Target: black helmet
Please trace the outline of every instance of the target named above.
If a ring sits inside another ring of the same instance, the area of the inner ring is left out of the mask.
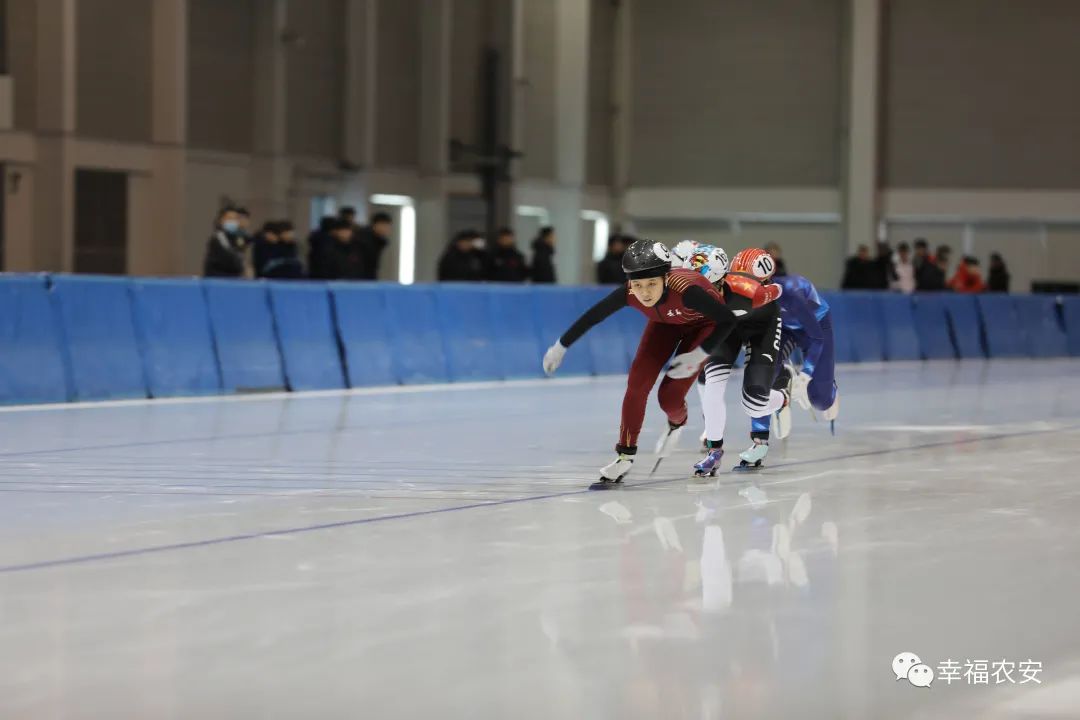
[[[633,242],[626,250],[622,259],[622,268],[629,280],[660,277],[668,273],[671,268],[671,252],[664,244],[645,239],[640,239]]]

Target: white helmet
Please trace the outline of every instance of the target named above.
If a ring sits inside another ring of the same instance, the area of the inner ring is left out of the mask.
[[[690,257],[697,251],[699,244],[695,240],[685,239],[678,242],[672,250],[672,257],[673,267],[685,269],[692,269],[689,263]]]
[[[729,267],[729,260],[725,251],[720,247],[708,245],[698,245],[687,261],[687,266],[698,271],[711,283],[719,282],[727,274]]]

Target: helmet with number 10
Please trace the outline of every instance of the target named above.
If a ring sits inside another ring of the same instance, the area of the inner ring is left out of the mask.
[[[736,254],[730,265],[730,272],[746,274],[763,282],[769,281],[774,275],[776,268],[776,264],[773,258],[765,250],[758,248],[747,248]]]

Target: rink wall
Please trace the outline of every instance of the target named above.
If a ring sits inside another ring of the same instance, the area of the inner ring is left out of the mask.
[[[405,286],[387,284],[154,279],[58,275],[0,275],[0,404],[33,403],[319,389],[542,377],[540,362],[543,352],[580,313],[612,288],[440,284]],[[838,362],[985,357],[1045,357],[1080,354],[1080,297],[927,294],[851,293],[823,293],[831,307]],[[567,355],[559,376],[619,374],[627,370],[646,319],[626,308],[585,336]]]

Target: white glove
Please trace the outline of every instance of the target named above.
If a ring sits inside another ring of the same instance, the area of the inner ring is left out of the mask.
[[[560,341],[556,341],[546,352],[543,358],[543,368],[546,375],[551,376],[561,364],[568,348],[562,345]]]
[[[667,374],[668,377],[674,379],[683,379],[691,377],[698,373],[702,364],[709,355],[702,348],[698,347],[688,352],[675,356],[672,361]]]
[[[811,406],[808,394],[808,384],[812,381],[812,376],[805,372],[799,372],[793,380],[791,388],[791,400],[795,401],[802,409],[809,410]]]

